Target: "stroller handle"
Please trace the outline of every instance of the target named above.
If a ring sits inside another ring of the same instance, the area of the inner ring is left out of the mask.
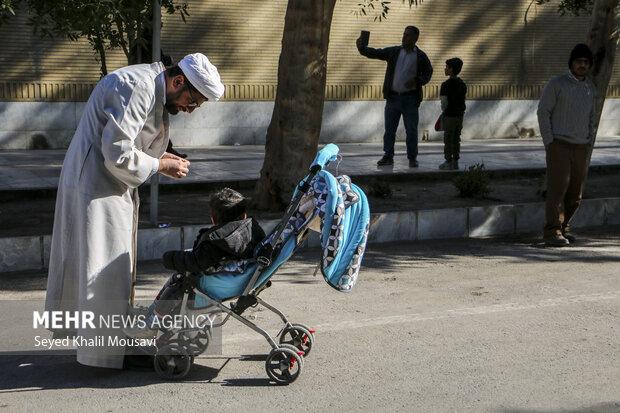
[[[263,242],[257,253],[257,261],[261,267],[266,267],[270,265],[274,251],[274,246],[282,234],[286,225],[301,201],[302,197],[310,188],[310,183],[317,173],[318,173],[331,161],[336,160],[340,149],[334,144],[330,143],[318,152],[310,168],[310,174],[299,185],[292,200],[287,209],[283,218],[274,231],[275,236],[271,237],[271,241],[265,244]],[[243,295],[248,293],[250,288],[256,279],[252,279]]]
[[[318,152],[310,168],[310,171],[315,174],[325,167],[330,161],[335,161],[339,152],[339,148],[334,143],[330,143]]]

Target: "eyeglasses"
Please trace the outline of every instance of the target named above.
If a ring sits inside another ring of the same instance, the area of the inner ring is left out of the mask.
[[[582,58],[580,59],[576,59],[573,61],[577,64],[581,64],[588,65],[590,64],[590,60],[588,59]]]
[[[200,107],[200,104],[198,104],[194,97],[188,82],[185,82],[186,85],[190,95],[191,101],[190,103],[185,106],[195,108],[197,107]]]

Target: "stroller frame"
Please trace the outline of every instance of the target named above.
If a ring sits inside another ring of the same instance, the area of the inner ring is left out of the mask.
[[[189,371],[196,355],[202,354],[207,348],[211,337],[211,329],[223,326],[231,317],[263,336],[272,348],[266,359],[265,368],[269,377],[278,384],[290,384],[299,377],[305,360],[314,344],[314,330],[302,324],[290,322],[282,311],[257,296],[272,285],[270,279],[277,271],[278,267],[264,280],[258,285],[254,285],[262,273],[272,262],[279,252],[276,247],[290,219],[299,206],[302,199],[311,187],[311,182],[319,171],[326,165],[331,158],[320,160],[321,150],[310,169],[310,173],[300,184],[283,217],[272,232],[273,236],[268,236],[269,242],[262,242],[256,257],[257,265],[243,292],[229,307],[222,302],[227,300],[216,300],[198,289],[199,277],[194,274],[187,274],[184,278],[184,293],[180,309],[180,315],[193,314],[226,314],[222,321],[213,325],[210,320],[201,325],[190,328],[168,329],[157,339],[157,351],[155,355],[155,369],[160,376],[169,379],[182,379]],[[279,316],[284,325],[280,329],[274,336],[242,315],[246,309],[260,305]],[[291,232],[286,239],[282,240],[280,246],[287,242],[291,236],[297,236],[297,241],[291,255],[308,236],[311,231],[305,227],[300,233]],[[189,304],[191,295],[200,297],[212,305],[199,309],[191,308]],[[326,152],[337,151],[337,147],[328,145]]]

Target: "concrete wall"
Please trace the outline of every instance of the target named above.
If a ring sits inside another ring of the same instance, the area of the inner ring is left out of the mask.
[[[250,144],[263,144],[273,109],[273,102],[220,102],[206,104],[191,115],[182,113],[171,118],[171,136],[175,145],[181,147],[195,147],[219,145]],[[67,148],[85,106],[83,102],[0,102],[0,150],[60,148]],[[466,102],[468,106],[462,134],[463,139],[529,136],[539,134],[536,116],[537,100],[474,100]],[[320,142],[380,142],[383,134],[383,115],[384,101],[326,101]],[[606,99],[599,130],[599,136],[611,136],[620,135],[620,99]],[[438,101],[424,101],[420,108],[420,138],[426,129],[431,140],[441,139],[443,134],[435,132],[433,127],[440,110]],[[397,140],[404,140],[404,130],[401,122],[397,136]]]
[[[541,232],[544,222],[544,203],[537,203],[429,210],[407,211],[371,214],[371,221],[368,242],[372,243],[454,238],[469,238],[537,232]],[[49,260],[51,235],[40,236],[0,238],[0,273],[5,272],[48,268]],[[160,259],[164,252],[171,249],[190,248],[200,226],[188,226],[138,230],[138,261]],[[584,199],[572,223],[573,228],[582,228],[606,225],[615,225],[620,223],[620,198]],[[306,243],[307,247],[320,247],[319,234],[313,232]],[[277,225],[278,220],[260,222],[267,234]]]

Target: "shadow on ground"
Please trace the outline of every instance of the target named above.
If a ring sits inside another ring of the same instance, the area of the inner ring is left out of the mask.
[[[620,402],[605,402],[607,403],[602,403],[592,406],[577,408],[573,409],[551,410],[525,409],[504,409],[497,411],[500,413],[616,413],[620,412]]]
[[[416,263],[435,262],[439,261],[448,262],[456,257],[468,256],[482,259],[491,258],[505,258],[508,263],[554,262],[555,261],[585,263],[620,262],[620,258],[615,251],[607,248],[617,248],[620,244],[620,240],[616,235],[620,230],[620,226],[605,226],[576,232],[578,240],[575,244],[562,248],[546,246],[542,240],[540,234],[530,234],[501,237],[433,240],[410,242],[397,242],[381,244],[375,244],[369,243],[364,257],[362,267],[388,271],[392,268],[399,268],[405,265],[415,266]]]
[[[131,371],[99,368],[85,366],[76,362],[75,354],[51,351],[28,354],[0,356],[0,369],[3,373],[0,379],[0,393],[23,392],[32,392],[50,390],[88,388],[97,389],[136,387],[153,385],[170,382],[161,378],[153,371]],[[267,378],[251,378],[229,379],[222,381],[216,381],[219,374],[232,359],[251,362],[264,363],[267,355],[244,355],[240,357],[209,357],[209,364],[219,364],[218,368],[206,366],[199,363],[194,363],[188,375],[178,382],[195,382],[219,384],[224,386],[257,387],[276,385]]]

